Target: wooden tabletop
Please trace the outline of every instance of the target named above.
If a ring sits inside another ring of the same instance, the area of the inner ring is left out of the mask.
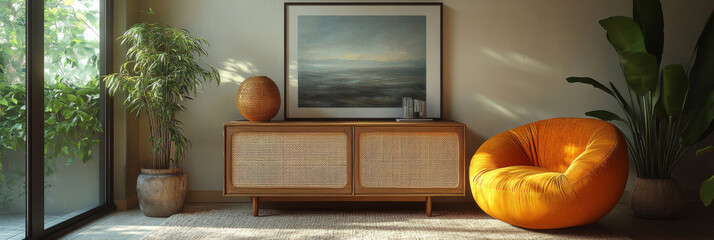
[[[461,122],[442,120],[437,121],[411,122],[399,122],[386,120],[380,121],[307,121],[280,121],[258,122],[244,120],[242,121],[231,121],[224,124],[224,126],[269,126],[273,127],[284,126],[302,126],[306,127],[311,126],[372,126],[370,127],[379,126],[386,126],[390,127],[405,126],[410,126],[414,127],[419,126],[464,126]]]

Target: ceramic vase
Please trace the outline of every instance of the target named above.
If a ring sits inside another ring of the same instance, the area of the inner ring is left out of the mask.
[[[143,214],[149,217],[167,217],[172,215],[181,211],[186,197],[187,187],[187,176],[179,167],[172,169],[142,169],[137,181],[137,191],[140,208]]]

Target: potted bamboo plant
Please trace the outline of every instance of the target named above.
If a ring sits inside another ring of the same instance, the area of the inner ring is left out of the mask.
[[[600,25],[607,31],[607,38],[618,54],[620,63],[628,88],[623,92],[619,90],[611,83],[607,86],[587,77],[568,77],[567,82],[588,84],[612,96],[623,110],[624,117],[604,110],[590,111],[585,114],[607,121],[624,123],[628,132],[627,145],[637,171],[637,177],[630,193],[630,207],[637,216],[653,218],[673,218],[678,216],[684,205],[684,197],[682,191],[672,177],[672,173],[679,160],[686,154],[688,149],[708,136],[714,129],[714,30],[711,14],[699,39],[692,57],[686,67],[680,64],[674,64],[666,66],[660,70],[663,48],[663,17],[661,5],[658,0],[633,0],[633,18],[622,16],[616,16],[600,20]],[[711,202],[713,182],[702,184],[701,198],[706,203]]]
[[[110,93],[125,92],[127,96],[124,102],[124,107],[134,112],[137,118],[143,113],[149,121],[150,136],[149,141],[153,147],[153,164],[151,169],[142,168],[137,181],[137,190],[141,211],[148,217],[165,217],[181,211],[187,190],[187,175],[182,171],[181,163],[191,143],[183,133],[182,123],[175,117],[178,113],[187,110],[185,104],[203,83],[213,81],[220,82],[220,77],[216,69],[209,65],[210,70],[206,70],[197,63],[197,58],[208,55],[203,46],[208,44],[206,40],[193,35],[187,30],[156,23],[139,23],[134,25],[118,38],[122,45],[128,45],[127,62],[122,65],[119,72],[104,77]],[[150,8],[149,13],[154,13]]]

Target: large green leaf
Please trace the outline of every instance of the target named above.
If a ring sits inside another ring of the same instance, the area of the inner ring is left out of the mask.
[[[620,52],[621,64],[628,86],[638,94],[643,94],[649,91],[655,91],[657,86],[658,74],[658,68],[655,56],[646,52]]]
[[[711,14],[701,34],[696,47],[696,59],[692,66],[689,77],[691,81],[690,91],[688,99],[687,109],[695,110],[702,105],[702,103],[705,99],[714,89],[714,22],[712,18]]]
[[[703,182],[702,183],[700,189],[700,198],[702,202],[703,202],[705,206],[709,206],[714,198],[714,176],[711,177]]]
[[[616,114],[605,110],[596,110],[594,111],[590,111],[585,113],[585,115],[597,118],[604,121],[620,121],[626,124],[625,120]]]
[[[595,80],[591,78],[587,77],[570,77],[566,78],[566,81],[570,83],[581,83],[590,85],[605,92],[614,97],[614,95],[612,91],[602,84]]]
[[[644,38],[645,45],[648,52],[656,56],[658,65],[661,63],[664,42],[663,25],[663,16],[661,4],[659,0],[633,0],[633,20],[639,25]]]
[[[607,38],[613,46],[618,52],[646,52],[646,50],[643,35],[638,24],[631,18],[622,16],[614,16],[599,21],[600,25],[607,31]]]
[[[711,131],[710,126],[713,119],[714,121],[714,93],[711,93],[704,101],[699,109],[695,112],[687,126],[685,127],[680,136],[680,144],[684,146],[690,146],[696,143],[709,132]]]
[[[674,65],[669,65],[662,70],[662,101],[666,112],[668,116],[677,117],[681,115],[683,109],[690,83],[685,73],[683,66],[679,64],[672,64]]]

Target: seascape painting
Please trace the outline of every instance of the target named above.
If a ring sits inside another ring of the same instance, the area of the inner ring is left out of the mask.
[[[426,27],[426,16],[375,16],[353,15],[329,16],[298,16],[297,53],[298,107],[303,108],[401,108],[403,96],[418,99],[426,99],[426,52],[427,46]]]

